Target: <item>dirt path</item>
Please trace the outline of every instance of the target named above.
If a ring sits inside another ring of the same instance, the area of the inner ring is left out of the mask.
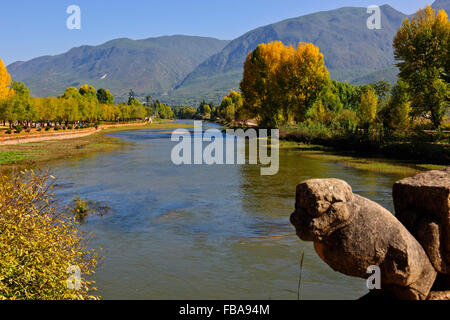
[[[121,127],[142,125],[143,126],[147,124],[147,121],[142,123],[117,124],[107,125],[100,125],[97,130],[94,128],[86,129],[82,129],[81,132],[77,130],[60,132],[45,133],[33,133],[25,135],[0,136],[0,145],[14,145],[27,143],[44,141],[51,140],[61,140],[77,138],[88,136],[95,133],[108,128],[113,127]]]

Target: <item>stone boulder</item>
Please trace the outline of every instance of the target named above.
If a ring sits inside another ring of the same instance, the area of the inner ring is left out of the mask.
[[[401,223],[387,210],[376,203],[353,193],[351,188],[345,181],[334,179],[317,179],[304,182],[297,187],[295,211],[291,216],[291,223],[295,226],[297,234],[303,241],[313,241],[317,253],[331,268],[346,275],[364,278],[368,278],[368,266],[379,266],[381,273],[381,290],[392,293],[399,299],[409,299],[413,300],[426,299],[436,277],[436,272],[433,267],[423,248]]]
[[[428,255],[433,265],[438,272],[443,274],[450,275],[450,167],[443,170],[438,170],[430,171],[396,182],[393,188],[393,196],[396,216],[416,238],[423,247]]]

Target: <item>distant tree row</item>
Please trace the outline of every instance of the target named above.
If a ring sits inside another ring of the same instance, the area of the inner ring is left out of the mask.
[[[74,87],[68,87],[62,96],[42,98],[30,97],[30,90],[21,82],[13,81],[11,85],[11,79],[2,61],[0,59],[0,119],[4,124],[9,123],[10,127],[19,124],[23,127],[27,127],[34,123],[51,123],[67,124],[77,122],[118,121],[128,121],[153,117],[158,117],[164,119],[174,118],[174,114],[170,106],[161,103],[156,101],[150,105],[142,105],[134,96],[130,98],[127,104],[114,104],[114,98],[110,91],[102,88],[97,90],[93,87],[86,84],[82,86],[78,89]]]
[[[189,119],[208,120],[213,118],[216,113],[216,107],[212,101],[208,103],[203,100],[197,108],[192,106],[178,106],[174,107],[174,112],[176,117],[180,119]]]

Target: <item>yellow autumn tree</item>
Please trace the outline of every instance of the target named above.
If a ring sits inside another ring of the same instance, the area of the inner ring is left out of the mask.
[[[0,100],[6,99],[14,94],[14,91],[9,87],[11,83],[11,77],[8,72],[1,58],[0,61]]]
[[[218,109],[218,115],[227,120],[227,121],[238,120],[242,120],[241,118],[246,116],[242,109],[243,103],[243,99],[240,93],[233,90],[225,97],[224,97]]]
[[[290,121],[294,119],[303,121],[308,110],[313,106],[323,89],[329,81],[329,74],[324,62],[324,57],[315,45],[308,43],[299,43],[296,49],[291,46],[285,46],[280,40],[266,44],[261,44],[252,52],[248,56],[244,65],[244,76],[240,86],[244,99],[244,107],[258,117],[261,125],[273,127]]]
[[[357,114],[360,124],[365,127],[370,126],[374,121],[376,117],[377,113],[377,109],[378,101],[377,97],[375,93],[372,89],[368,89],[362,92],[361,97],[360,104],[357,111]]]
[[[253,51],[248,55],[244,67],[244,73],[240,88],[245,102],[245,107],[251,114],[259,119],[261,125],[271,127],[276,127],[283,119],[283,114],[282,110],[285,100],[284,91],[280,83],[280,75],[281,66],[291,59],[294,53],[293,46],[286,46],[280,41],[275,41],[267,44],[261,44]]]
[[[285,82],[286,84],[286,91],[290,99],[289,108],[291,113],[294,113],[296,119],[303,121],[307,112],[313,105],[319,96],[325,86],[329,81],[329,73],[324,62],[324,56],[320,52],[318,47],[313,44],[300,42],[292,57],[282,66],[282,70],[280,74],[283,77],[288,77]]]

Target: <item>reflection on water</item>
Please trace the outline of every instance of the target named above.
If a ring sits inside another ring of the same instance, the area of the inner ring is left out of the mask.
[[[392,210],[391,186],[398,177],[379,175],[346,167],[335,163],[304,157],[299,150],[282,150],[280,156],[280,172],[274,176],[261,176],[259,166],[235,165],[208,166],[204,165],[174,166],[170,159],[171,148],[177,143],[170,141],[168,130],[141,130],[110,134],[136,144],[129,148],[70,161],[58,162],[53,167],[53,172],[58,178],[57,196],[65,203],[75,194],[113,208],[105,217],[91,217],[83,229],[94,234],[90,246],[103,248],[104,258],[95,277],[100,293],[104,299],[296,299],[300,252],[305,251],[301,296],[305,299],[353,299],[366,293],[364,280],[347,277],[332,271],[315,253],[312,244],[299,241],[289,221],[289,216],[294,207],[296,185],[305,179],[332,177],[344,179],[351,184],[355,192],[379,202],[387,208]]]

